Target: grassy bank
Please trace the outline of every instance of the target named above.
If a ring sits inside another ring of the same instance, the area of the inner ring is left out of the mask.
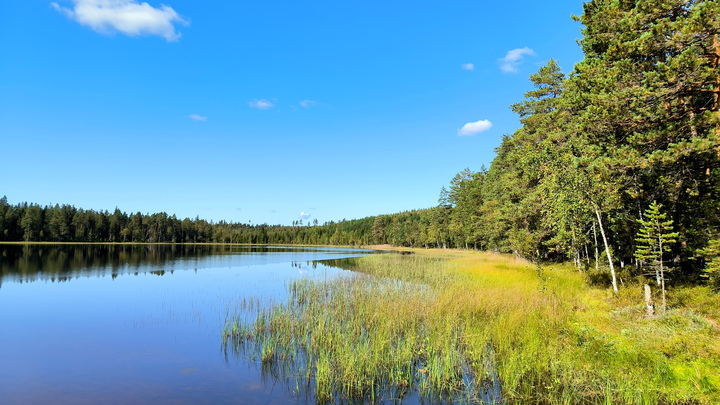
[[[229,347],[256,358],[267,369],[313,391],[319,402],[363,398],[374,401],[400,398],[416,389],[424,398],[466,401],[501,399],[507,403],[619,403],[642,404],[667,403],[718,403],[720,382],[720,352],[717,323],[720,307],[717,295],[701,287],[672,290],[669,314],[651,319],[644,318],[641,288],[626,287],[618,298],[604,290],[587,287],[583,275],[568,266],[538,267],[508,256],[463,252],[417,252],[412,255],[372,255],[345,261],[343,266],[358,273],[324,282],[301,280],[289,284],[289,302],[259,309],[249,319],[239,316],[229,320],[225,334]]]

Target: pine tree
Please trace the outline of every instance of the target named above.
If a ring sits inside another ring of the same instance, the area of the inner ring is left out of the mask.
[[[666,220],[668,214],[661,212],[662,205],[653,200],[645,214],[646,219],[637,219],[642,226],[637,235],[636,241],[639,243],[635,252],[635,256],[638,260],[647,261],[648,265],[655,269],[656,279],[662,290],[662,301],[663,313],[666,313],[665,270],[663,259],[663,254],[671,250],[669,245],[676,242],[676,238],[680,235],[676,232],[670,232],[673,227],[673,220]]]
[[[709,241],[708,246],[698,252],[700,255],[704,256],[707,263],[704,270],[706,276],[710,277],[710,281],[717,287],[720,287],[720,239],[714,239]]]

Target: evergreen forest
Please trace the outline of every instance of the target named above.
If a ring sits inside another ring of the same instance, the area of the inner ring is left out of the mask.
[[[523,124],[515,133],[505,135],[489,168],[460,171],[441,192],[437,207],[353,220],[323,223],[298,221],[291,226],[213,222],[197,218],[180,219],[165,213],[146,214],[87,210],[68,205],[41,206],[33,203],[9,204],[7,198],[0,199],[0,241],[230,243],[354,245],[390,244],[395,246],[474,249],[513,253],[537,261],[573,261],[578,268],[604,267],[625,277],[643,274],[643,258],[637,256],[639,234],[651,206],[661,209],[673,238],[661,251],[660,262],[667,266],[673,280],[697,281],[715,277],[720,268],[720,15],[720,0],[594,0],[585,2],[582,15],[574,17],[583,27],[579,44],[585,56],[570,72],[562,72],[556,60],[551,60],[530,77],[532,85],[522,100],[510,106]]]

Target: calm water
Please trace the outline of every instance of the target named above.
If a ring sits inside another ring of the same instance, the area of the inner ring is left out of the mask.
[[[106,245],[0,245],[0,403],[5,404],[261,404],[294,404],[308,400],[295,397],[293,388],[263,376],[258,365],[246,359],[225,355],[221,342],[221,333],[226,317],[244,298],[261,296],[277,300],[284,299],[286,281],[300,277],[329,278],[343,271],[323,264],[323,260],[353,257],[370,253],[362,250],[321,248],[150,245],[144,246]]]

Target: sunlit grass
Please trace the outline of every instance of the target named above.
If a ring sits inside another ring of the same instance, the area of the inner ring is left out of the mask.
[[[619,297],[586,286],[583,275],[569,266],[540,267],[510,256],[464,252],[427,253],[420,250],[414,255],[371,255],[345,261],[344,267],[356,272],[328,281],[298,280],[288,284],[289,302],[255,309],[251,318],[237,316],[228,320],[225,333],[227,345],[254,358],[275,375],[304,382],[297,386],[310,386],[318,402],[364,399],[371,401],[400,398],[416,389],[425,399],[470,401],[499,399],[499,392],[504,403],[617,403],[640,404],[671,403],[716,403],[720,360],[716,324],[718,310],[711,291],[705,290],[677,298],[667,315],[653,319],[644,318],[641,298],[628,286]],[[705,312],[696,312],[678,301],[682,299]]]

